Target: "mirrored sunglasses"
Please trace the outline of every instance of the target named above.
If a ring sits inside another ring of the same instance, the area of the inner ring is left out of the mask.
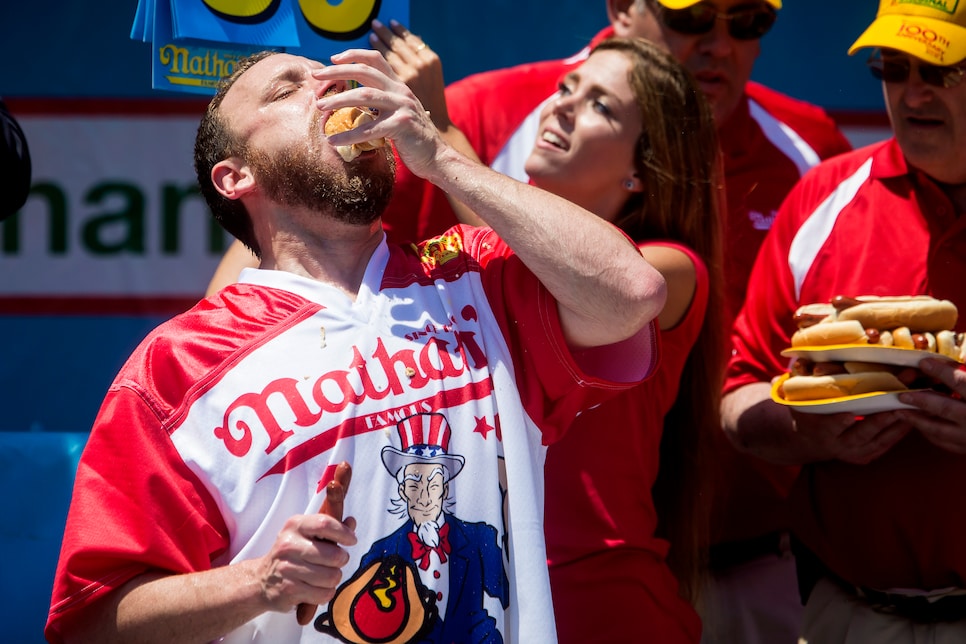
[[[912,64],[908,58],[883,59],[875,52],[866,63],[872,75],[879,80],[889,83],[904,83],[910,78]],[[966,75],[966,66],[939,66],[922,63],[918,63],[918,72],[921,79],[925,84],[936,87],[948,89],[959,85]]]
[[[718,19],[728,21],[728,32],[735,40],[758,40],[770,30],[776,20],[776,13],[773,7],[764,3],[754,3],[735,6],[724,12],[719,12],[715,6],[706,2],[699,2],[687,8],[674,10],[654,2],[653,4],[665,26],[674,31],[688,35],[702,35],[711,31]]]

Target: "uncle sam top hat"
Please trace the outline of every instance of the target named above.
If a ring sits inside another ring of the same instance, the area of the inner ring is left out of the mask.
[[[847,51],[851,55],[861,48],[874,47],[897,50],[935,65],[946,66],[953,65],[966,58],[966,2],[962,0],[881,0],[875,20]]]
[[[384,447],[381,453],[383,464],[393,476],[397,478],[399,470],[410,464],[436,464],[446,466],[449,476],[447,480],[454,478],[462,470],[465,460],[461,455],[451,455],[447,453],[451,431],[444,414],[435,413],[420,413],[404,418],[396,424],[399,435],[402,449],[397,449],[391,446]]]

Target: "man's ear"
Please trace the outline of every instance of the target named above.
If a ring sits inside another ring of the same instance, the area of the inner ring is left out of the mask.
[[[230,199],[237,199],[254,189],[255,183],[250,167],[235,156],[216,163],[212,170],[211,178],[216,190],[224,197]]]
[[[629,10],[635,4],[635,0],[607,0],[606,3],[608,18],[611,24],[616,27],[618,23],[626,25],[630,20]]]

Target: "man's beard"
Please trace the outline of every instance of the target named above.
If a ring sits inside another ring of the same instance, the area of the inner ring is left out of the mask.
[[[346,165],[345,175],[339,174],[310,156],[308,146],[303,145],[284,150],[271,157],[257,150],[250,150],[247,156],[256,178],[267,197],[280,204],[291,207],[304,207],[317,212],[324,212],[334,219],[352,225],[369,225],[383,213],[392,195],[395,176],[395,160],[388,146],[374,151],[387,157],[387,163],[384,167],[360,158]]]

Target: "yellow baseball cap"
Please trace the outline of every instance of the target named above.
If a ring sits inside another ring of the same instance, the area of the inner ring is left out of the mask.
[[[703,0],[658,0],[659,3],[667,8],[676,10],[686,8],[696,4]],[[776,9],[780,9],[782,5],[781,0],[764,0]]]
[[[861,48],[876,47],[897,50],[933,64],[946,66],[955,64],[966,58],[966,3],[962,0],[880,0],[879,10],[874,21],[848,50],[850,56]]]

